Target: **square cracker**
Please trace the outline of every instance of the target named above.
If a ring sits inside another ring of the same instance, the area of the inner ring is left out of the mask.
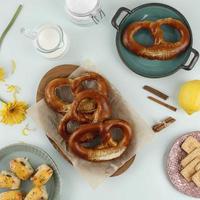
[[[191,136],[189,136],[183,143],[181,146],[182,149],[189,154],[190,153],[197,148],[199,148],[200,146],[200,142],[199,144],[198,140]]]
[[[190,182],[192,179],[192,177],[195,173],[196,172],[195,167],[199,162],[200,164],[200,156],[197,157],[193,160],[183,169],[182,169],[181,173],[184,178],[188,181]]]
[[[200,171],[196,172],[192,177],[192,181],[199,187],[200,187]]]
[[[181,165],[182,167],[186,167],[186,165],[187,165],[193,160],[197,157],[200,156],[200,148],[198,148],[194,150],[189,154],[181,161]]]
[[[195,168],[196,171],[199,171],[200,169],[200,163],[198,163]]]

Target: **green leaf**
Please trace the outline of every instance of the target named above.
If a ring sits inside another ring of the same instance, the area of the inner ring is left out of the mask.
[[[16,20],[21,11],[23,7],[24,6],[20,5],[19,6],[16,11],[14,15],[4,31],[3,32],[1,36],[0,37],[0,48],[2,44],[5,37],[12,26]]]

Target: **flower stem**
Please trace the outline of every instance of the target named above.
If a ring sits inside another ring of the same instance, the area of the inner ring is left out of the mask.
[[[0,37],[0,48],[6,35],[16,20],[21,11],[23,7],[22,5],[19,5],[14,15],[4,31],[3,32],[1,36]]]
[[[2,104],[7,104],[7,102],[0,97],[0,102],[4,103]]]

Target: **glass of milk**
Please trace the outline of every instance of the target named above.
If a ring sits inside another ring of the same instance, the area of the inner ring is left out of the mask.
[[[36,50],[39,53],[43,56],[47,58],[52,59],[59,58],[65,55],[69,49],[70,43],[69,39],[64,31],[59,25],[51,24],[43,24],[33,31],[32,31],[22,28],[21,31],[25,36],[33,40],[33,43]]]
[[[71,20],[75,23],[81,25],[99,24],[101,21],[105,16],[105,14],[102,9],[100,4],[100,0],[65,0],[65,8],[66,12]]]

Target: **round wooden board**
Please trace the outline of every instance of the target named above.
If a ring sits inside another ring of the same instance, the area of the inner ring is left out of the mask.
[[[61,77],[68,77],[74,70],[78,68],[78,66],[76,65],[61,65],[53,68],[45,74],[43,78],[42,78],[40,82],[37,90],[36,101],[37,102],[44,98],[44,90],[47,84],[47,83],[56,78]],[[118,176],[125,172],[132,164],[135,158],[135,156],[128,161],[111,176]],[[68,158],[64,155],[56,144],[49,138],[49,139],[52,144],[62,155],[65,159],[71,163]]]

